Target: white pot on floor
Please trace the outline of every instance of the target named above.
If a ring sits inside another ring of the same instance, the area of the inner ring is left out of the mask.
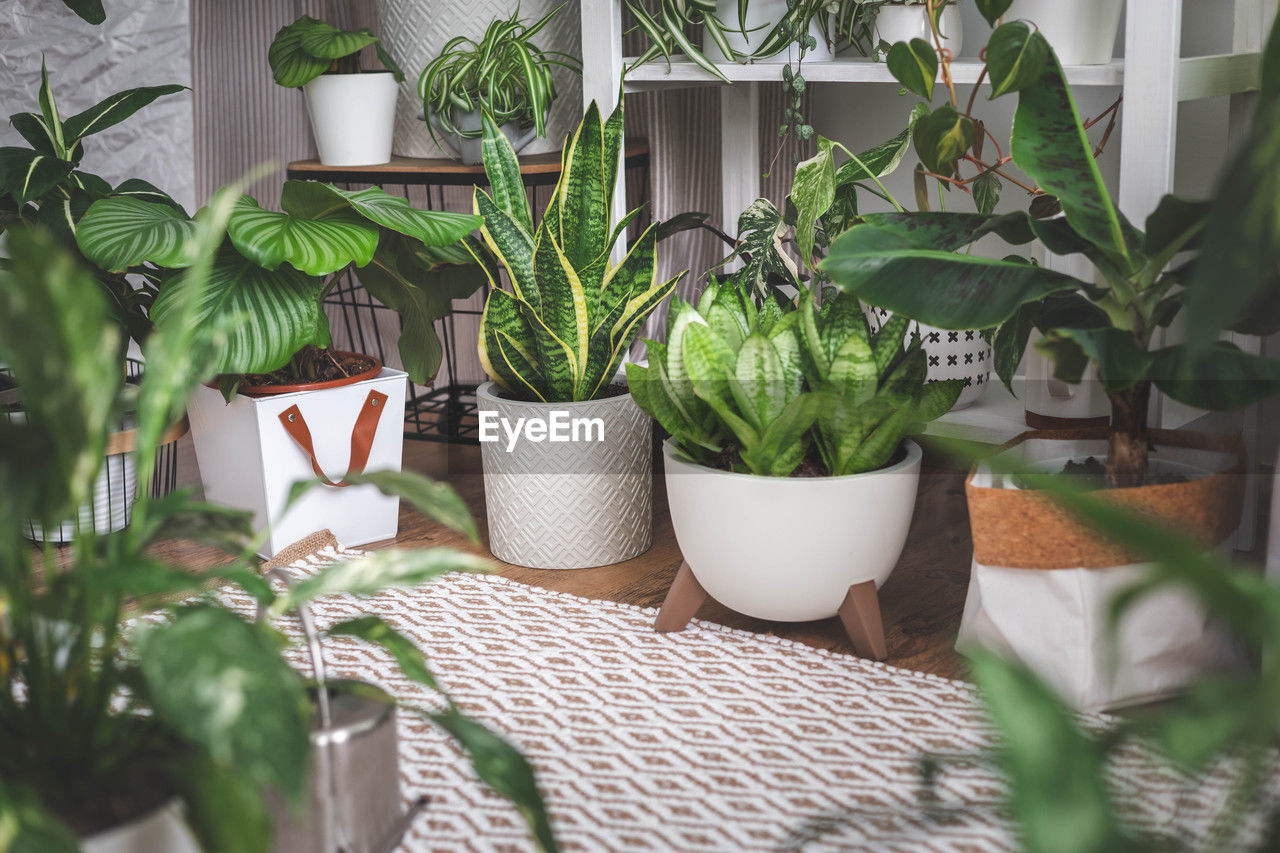
[[[725,39],[735,52],[749,56],[758,48],[788,11],[786,0],[752,0],[747,9],[745,23],[747,33],[744,39],[739,19],[737,0],[717,0],[716,15],[725,26]],[[816,48],[805,52],[804,63],[832,61],[835,57],[832,46],[825,41],[820,25],[816,18],[810,22],[809,33],[817,42]],[[769,57],[757,57],[751,61],[760,62],[796,63],[799,59],[799,50],[794,42],[788,45],[787,49]],[[702,45],[702,54],[715,63],[725,61],[721,50],[709,36],[704,34]]]
[[[628,393],[591,401],[563,403],[525,402],[511,398],[494,382],[485,382],[477,391],[490,550],[496,558],[509,563],[533,568],[572,569],[614,564],[639,556],[652,546],[652,422]],[[508,435],[523,424],[530,426],[513,441]],[[566,440],[554,439],[563,421]]]
[[[391,158],[397,94],[397,84],[392,73],[386,71],[349,74],[321,74],[303,87],[319,158],[324,165],[338,167],[386,164]]]
[[[922,39],[933,45],[933,37],[926,7],[922,5],[886,5],[880,7],[875,20],[875,26],[878,40],[893,44],[900,42],[909,42],[913,39]],[[939,26],[943,47],[951,51],[953,57],[958,57],[963,47],[963,25],[958,7],[953,2],[944,9],[939,22]]]
[[[1005,22],[1020,19],[1034,23],[1049,42],[1063,65],[1093,65],[1109,63],[1112,59],[1124,0],[1014,0],[1004,17]]]
[[[82,853],[200,853],[200,848],[183,819],[180,803],[176,799],[130,822],[80,839]]]
[[[732,610],[762,619],[795,622],[835,616],[851,586],[871,580],[879,588],[891,573],[901,555],[913,515],[922,458],[920,446],[906,440],[901,460],[877,471],[840,477],[766,477],[715,470],[683,459],[668,441],[664,446],[667,491],[673,525],[683,558],[706,593]]]

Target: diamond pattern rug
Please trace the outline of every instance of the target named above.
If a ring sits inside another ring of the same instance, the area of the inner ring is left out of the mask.
[[[967,851],[1013,849],[1015,841],[1000,815],[1001,783],[990,771],[973,764],[946,769],[929,809],[921,796],[920,758],[924,754],[973,754],[993,744],[971,686],[697,620],[681,633],[661,635],[651,629],[656,611],[526,587],[498,577],[458,574],[413,590],[393,590],[362,601],[346,596],[329,597],[314,608],[319,626],[375,611],[413,639],[426,653],[440,681],[469,713],[510,737],[534,762],[563,849],[589,851],[904,850]],[[427,794],[432,801],[401,847],[410,851],[516,851],[532,849],[514,808],[481,786],[444,733],[401,712],[402,792],[407,797]],[[1226,795],[1226,775],[1192,781],[1179,776],[1135,749],[1115,768],[1115,788],[1137,812],[1139,823],[1175,834],[1193,847],[1205,839],[1210,817]],[[370,680],[419,708],[438,703],[426,690],[404,679],[381,651],[335,639],[325,654],[333,674]],[[305,574],[346,554],[324,533],[277,556],[275,563]]]

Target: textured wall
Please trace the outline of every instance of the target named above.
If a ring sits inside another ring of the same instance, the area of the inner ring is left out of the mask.
[[[64,116],[75,114],[116,91],[139,86],[175,83],[191,85],[188,3],[184,0],[106,0],[107,22],[98,26],[88,25],[55,0],[0,0],[0,110],[4,118],[16,112],[36,111],[42,51],[46,58],[56,96]],[[143,178],[161,187],[189,208],[195,200],[191,92],[161,98],[125,122],[86,140],[83,167],[115,184],[129,177]],[[24,144],[5,119],[0,128],[0,145]]]

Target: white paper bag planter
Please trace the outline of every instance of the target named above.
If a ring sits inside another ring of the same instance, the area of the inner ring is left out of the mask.
[[[293,483],[315,478],[319,472],[337,484],[352,468],[363,471],[400,470],[402,458],[404,409],[407,377],[404,372],[384,367],[371,378],[349,384],[256,397],[239,394],[228,405],[216,388],[200,387],[190,401],[189,412],[195,448],[207,500],[252,512],[255,529],[270,528],[270,536],[261,554],[268,558],[290,543],[327,527],[344,547],[393,538],[397,534],[399,499],[384,495],[371,485],[340,487],[325,485],[313,488],[282,516],[286,499]],[[286,424],[300,435],[309,435],[319,471],[314,470],[312,456],[291,434]]]
[[[717,470],[684,460],[667,441],[664,448],[667,491],[674,530],[684,560],[654,627],[660,631],[680,631],[708,595],[727,607],[755,618],[796,623],[839,615],[861,655],[882,659],[887,655],[876,591],[891,573],[901,555],[913,515],[922,457],[918,444],[907,441],[901,459],[877,471],[839,477],[767,477]]]
[[[1155,699],[1182,688],[1209,669],[1232,662],[1232,648],[1198,603],[1179,589],[1167,589],[1145,598],[1124,617],[1114,645],[1108,641],[1107,625],[1111,598],[1121,589],[1143,578],[1150,566],[1074,520],[1043,494],[1018,488],[984,462],[974,470],[966,485],[975,550],[969,589],[956,648],[981,646],[1022,661],[1053,686],[1065,701],[1082,710],[1102,710]],[[1216,437],[1173,431],[1153,430],[1152,469],[1194,477],[1186,482],[1109,491],[1105,499],[1162,518],[1200,540],[1218,545],[1231,537],[1239,519],[1245,467],[1238,447]],[[1060,470],[1066,460],[1106,455],[1106,429],[1024,433],[994,459],[1047,472]]]
[[[349,74],[321,74],[303,87],[319,158],[325,166],[362,166],[388,163],[391,157],[398,87],[392,72],[369,72]]]
[[[568,569],[609,565],[637,557],[652,546],[652,422],[628,393],[591,401],[563,403],[533,403],[510,399],[494,382],[485,382],[477,390],[489,542],[492,555],[505,562],[533,568]],[[551,440],[551,431],[563,421],[567,441]],[[517,437],[513,440],[508,432],[524,425],[539,425]]]

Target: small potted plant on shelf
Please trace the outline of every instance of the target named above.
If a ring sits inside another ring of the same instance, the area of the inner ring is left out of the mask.
[[[567,54],[539,49],[531,40],[563,9],[563,2],[531,25],[519,20],[518,11],[511,18],[492,21],[479,42],[459,35],[445,44],[439,55],[424,68],[417,85],[433,140],[439,143],[438,130],[466,165],[481,164],[482,114],[488,112],[517,152],[535,138],[546,135],[546,120],[557,94],[551,71],[558,66],[581,75],[581,61]]]
[[[613,245],[640,210],[630,212],[615,226],[612,202],[623,137],[623,104],[604,122],[594,102],[565,147],[563,172],[541,221],[535,229],[512,146],[491,119],[484,117],[484,164],[493,195],[476,188],[473,209],[484,218],[483,239],[510,277],[510,290],[502,287],[498,266],[477,253],[489,272],[491,288],[481,321],[478,353],[490,381],[477,390],[491,552],[503,561],[538,568],[576,568],[617,563],[645,552],[652,542],[651,423],[616,374],[643,321],[673,290],[679,276],[663,283],[656,279],[658,225],[649,225],[616,266],[611,257]]]
[[[901,212],[871,215],[836,239],[823,266],[837,285],[875,305],[945,328],[1000,326],[995,336],[997,369],[1012,372],[1034,327],[1045,333],[1037,348],[1053,361],[1058,378],[1074,383],[1092,363],[1111,402],[1111,426],[1087,431],[1023,434],[1002,455],[1028,471],[1080,473],[1108,492],[1108,500],[1156,515],[1209,546],[1223,543],[1238,526],[1245,462],[1235,444],[1218,436],[1150,428],[1149,402],[1155,388],[1183,404],[1214,411],[1235,408],[1273,394],[1280,383],[1277,363],[1216,341],[1215,329],[1176,344],[1162,333],[1179,315],[1222,318],[1220,327],[1243,333],[1269,333],[1280,326],[1271,294],[1260,290],[1253,304],[1232,302],[1222,266],[1234,264],[1230,250],[1169,269],[1175,258],[1196,248],[1218,225],[1206,217],[1207,205],[1167,196],[1139,230],[1119,213],[1103,181],[1058,59],[1042,35],[1016,20],[996,28],[986,50],[988,73],[996,93],[1019,92],[1009,159],[1045,193],[1061,216]],[[979,465],[967,483],[976,562],[960,640],[997,642],[1052,679],[1071,701],[1089,708],[1145,699],[1181,685],[1215,655],[1203,609],[1186,600],[1169,601],[1129,615],[1119,666],[1109,669],[1095,656],[1109,590],[1145,573],[1133,555],[1070,523],[1026,482]],[[996,259],[956,251],[991,233],[1016,246],[1038,239],[1055,255],[1084,255],[1098,271],[1097,280],[1083,280],[1015,258]],[[967,152],[961,133],[940,173],[950,175]],[[1252,187],[1236,186],[1229,206],[1246,207]],[[962,127],[968,118],[939,106],[947,126]],[[1238,219],[1233,227],[1257,230]]]
[[[1124,0],[1080,0],[1070,3],[1063,3],[1056,0],[994,0],[986,6],[996,9],[1005,6],[1004,17],[1008,20],[1024,20],[1036,26],[1053,46],[1062,65],[1097,65],[1111,63]]]
[[[657,630],[680,630],[707,595],[738,612],[775,621],[806,621],[840,615],[861,655],[883,660],[886,650],[876,592],[896,565],[912,519],[922,455],[919,446],[904,437],[952,407],[961,387],[956,381],[926,384],[926,360],[918,338],[903,347],[906,318],[892,318],[873,335],[856,298],[832,294],[819,309],[806,288],[795,305],[754,293],[741,272],[732,280],[711,282],[696,306],[674,302],[664,344],[648,340],[649,366],[627,365],[635,400],[673,436],[664,444],[667,490],[674,528],[684,561],[658,619]]]
[[[199,387],[191,400],[191,431],[209,499],[252,511],[260,528],[270,525],[266,556],[315,530],[330,528],[343,544],[353,545],[394,537],[398,524],[398,500],[368,487],[340,488],[365,469],[399,468],[406,379],[427,383],[439,365],[439,345],[431,346],[431,263],[475,228],[481,219],[470,215],[413,209],[405,199],[371,188],[352,192],[316,182],[288,181],[281,191],[281,212],[264,210],[248,195],[237,200],[201,306],[203,320],[236,317],[214,366],[221,376],[216,387]],[[187,285],[181,270],[190,264],[189,238],[197,223],[167,205],[125,198],[95,201],[80,223],[76,237],[84,254],[106,269],[127,272],[149,262],[167,269],[166,282],[153,306],[152,317],[162,327]],[[405,320],[400,349],[407,371],[392,370],[366,354],[332,352],[323,304],[326,293],[349,268]],[[311,476],[330,473],[330,488],[313,492],[284,513],[291,483]]]
[[[356,31],[344,31],[305,15],[278,31],[269,48],[268,59],[276,83],[287,88],[303,88],[320,161],[327,166],[360,166],[381,164],[390,161],[398,83],[404,80],[404,74],[374,35],[366,27]],[[366,71],[361,68],[360,53],[373,45],[384,70]]]
[[[870,40],[873,55],[879,53],[881,44],[891,46],[900,42],[909,43],[914,39],[922,39],[932,43],[937,33],[939,45],[949,51],[953,57],[959,56],[963,46],[963,29],[958,0],[865,0],[860,3],[868,30],[875,35]]]
[[[288,643],[280,632],[200,592],[213,583],[255,601],[272,616],[288,614],[319,594],[421,584],[448,570],[482,570],[485,561],[450,549],[381,552],[326,569],[281,593],[256,573],[248,514],[195,500],[188,489],[160,498],[139,495],[130,529],[102,534],[83,528],[54,567],[55,554],[28,547],[21,539],[20,519],[31,517],[50,524],[84,501],[100,468],[110,420],[128,396],[112,357],[122,338],[93,273],[46,231],[19,227],[7,232],[6,267],[0,274],[0,354],[26,389],[27,419],[21,423],[0,420],[0,789],[0,815],[6,846],[16,850],[140,853],[270,849],[273,829],[263,794],[268,791],[296,809],[304,804],[312,756],[313,711],[305,681],[281,656]],[[150,366],[134,398],[138,421],[134,460],[141,478],[149,476],[161,435],[181,414],[190,390],[209,375],[229,319],[204,316],[213,256],[232,204],[230,195],[214,199],[193,232],[184,287],[144,349]],[[445,696],[445,707],[425,715],[458,738],[482,779],[514,798],[544,850],[555,845],[529,764],[513,747],[470,720]],[[451,489],[413,475],[366,475],[388,492],[400,488],[422,511],[475,537],[464,503]],[[390,648],[408,678],[435,687],[420,651],[382,619],[368,615],[327,627],[327,632]],[[226,563],[202,572],[164,562],[153,546],[179,537],[218,546],[234,556]]]

